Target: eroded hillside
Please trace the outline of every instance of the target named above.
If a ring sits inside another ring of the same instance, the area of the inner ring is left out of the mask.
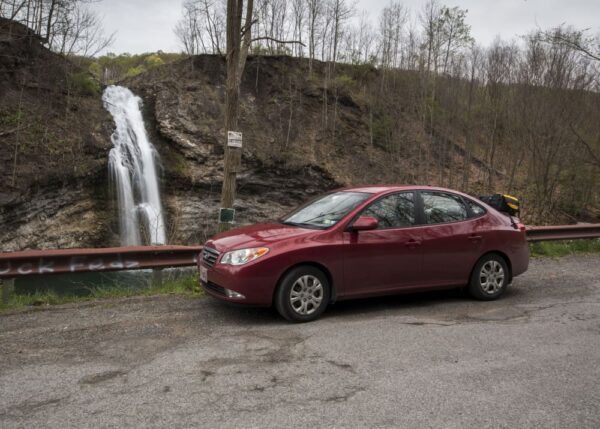
[[[105,244],[109,239],[107,199],[106,155],[110,147],[111,118],[102,108],[98,85],[82,70],[72,63],[44,48],[38,39],[23,26],[0,19],[0,250],[46,247],[92,246]]]

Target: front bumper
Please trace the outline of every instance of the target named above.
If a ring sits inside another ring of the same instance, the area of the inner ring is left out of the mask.
[[[242,266],[223,265],[217,262],[214,266],[210,267],[201,261],[201,266],[207,270],[207,282],[200,280],[201,285],[205,292],[210,295],[221,300],[239,304],[244,304],[256,306],[271,306],[274,292],[280,274],[274,268],[269,266],[268,260],[262,261],[261,260]],[[241,294],[243,297],[234,295]]]

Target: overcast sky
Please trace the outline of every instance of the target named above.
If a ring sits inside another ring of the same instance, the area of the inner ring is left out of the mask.
[[[566,23],[581,29],[590,28],[595,35],[600,29],[600,0],[463,0],[445,1],[440,3],[468,9],[467,21],[472,26],[472,34],[479,43],[486,45],[493,41],[497,35],[505,39],[524,34],[537,27],[546,28]],[[104,25],[108,32],[116,31],[116,42],[109,50],[118,53],[139,53],[159,50],[177,52],[181,49],[173,33],[173,28],[181,14],[181,0],[103,0],[91,6],[104,17]],[[390,0],[358,0],[359,9],[367,10],[370,14],[372,22],[376,23],[381,9],[388,4]],[[414,12],[419,11],[424,0],[406,0],[402,3]]]

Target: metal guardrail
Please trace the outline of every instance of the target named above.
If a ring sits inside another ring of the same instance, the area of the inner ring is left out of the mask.
[[[560,240],[591,239],[600,238],[600,224],[579,224],[575,225],[545,226],[532,226],[526,228],[527,240],[530,242]]]
[[[195,265],[199,254],[202,250],[202,246],[139,246],[137,247],[128,247],[85,249],[38,250],[0,253],[0,279],[40,274],[48,274],[129,270],[150,269],[159,269],[171,267],[182,267]]]
[[[14,278],[23,276],[68,273],[96,272],[149,269],[153,269],[153,283],[162,283],[162,277],[161,270],[164,268],[194,266],[203,246],[140,246],[136,247],[102,248],[92,249],[35,250],[15,252],[0,253],[0,280],[3,284],[2,291],[2,303],[8,303],[11,290],[14,286]]]

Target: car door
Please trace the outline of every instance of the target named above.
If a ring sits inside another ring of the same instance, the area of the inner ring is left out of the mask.
[[[470,212],[461,196],[450,192],[428,191],[419,191],[422,220],[424,225],[420,228],[421,232],[423,258],[422,273],[423,281],[429,286],[458,285],[467,283],[471,271],[481,251],[483,238],[479,229],[480,219],[470,218]]]
[[[416,208],[416,192],[399,192],[384,196],[372,203],[361,212],[359,216],[372,216],[379,221],[378,229],[358,232],[348,231],[344,232],[344,273],[345,295],[368,295],[395,289],[412,286],[419,282],[422,256],[420,237],[415,227],[417,223]]]

